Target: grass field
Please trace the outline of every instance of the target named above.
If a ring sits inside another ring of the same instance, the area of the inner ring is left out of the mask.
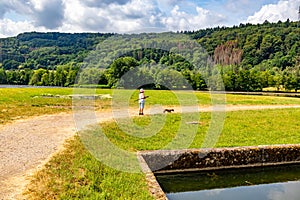
[[[220,123],[221,131],[210,135],[214,138],[207,137],[212,121],[212,115],[208,112],[201,113],[200,118],[198,113],[161,115],[137,117],[133,119],[133,124],[126,120],[114,122],[108,122],[101,124],[101,130],[99,127],[89,130],[88,134],[96,138],[95,144],[102,147],[100,133],[104,133],[107,138],[117,147],[127,152],[133,153],[140,150],[171,149],[176,149],[187,145],[191,148],[201,148],[206,140],[212,139],[216,141],[211,143],[216,147],[248,146],[259,145],[300,143],[300,132],[299,127],[300,109],[277,109],[275,110],[240,111],[226,112],[224,123]],[[28,199],[153,199],[147,189],[144,175],[140,173],[131,173],[123,172],[107,166],[95,158],[82,142],[84,139],[77,136],[67,142],[65,150],[57,154],[46,164],[44,168],[34,175],[26,193]],[[50,88],[34,89],[24,88],[22,89],[0,89],[0,100],[1,120],[2,124],[21,118],[25,118],[38,115],[72,111],[72,99],[67,97],[75,92],[71,88]],[[181,91],[174,92],[149,90],[145,93],[151,97],[147,101],[147,106],[156,105],[176,106],[183,103],[187,105],[196,95],[196,102],[202,106],[208,106],[212,104],[212,99],[209,93],[201,92],[189,93]],[[296,98],[280,97],[226,94],[226,105],[300,105],[300,99]],[[120,90],[120,100],[128,98],[129,104],[133,109],[137,107],[135,100],[137,95],[137,91]],[[112,102],[109,98],[104,100],[97,100],[98,109],[110,109]],[[83,93],[109,94],[114,95],[114,90],[90,90],[84,89]],[[196,119],[199,119],[199,125],[185,123]],[[139,138],[134,134],[142,133]],[[176,97],[181,97],[181,103]],[[190,130],[196,130],[194,135]],[[88,132],[78,134],[82,136]],[[132,135],[127,133],[132,131]],[[181,130],[189,130],[185,132]]]
[[[140,173],[131,173],[121,172],[105,165],[97,160],[85,147],[81,142],[81,138],[77,137],[67,143],[65,151],[55,156],[46,166],[43,170],[36,174],[29,188],[32,199],[50,198],[57,199],[152,199],[147,189],[144,175]],[[222,131],[219,135],[215,147],[249,146],[277,144],[291,144],[300,143],[300,132],[299,127],[300,109],[277,109],[275,110],[243,111],[236,111],[227,113],[224,126]],[[171,114],[166,121],[166,123],[159,133],[149,138],[137,138],[124,133],[118,126],[117,122],[109,122],[102,124],[101,129],[114,145],[129,152],[135,152],[141,150],[151,150],[160,149],[173,140],[178,133],[178,128],[182,117],[178,114]],[[201,148],[209,126],[211,118],[210,113],[202,113],[201,118],[201,123],[196,134],[189,148]],[[150,116],[140,117],[135,119],[135,123],[146,127],[150,120]],[[91,133],[99,136],[100,128],[91,129]],[[99,140],[99,148],[101,145],[101,140]]]
[[[81,88],[77,89],[67,88],[0,88],[0,125],[18,119],[22,119],[34,116],[64,112],[68,112],[72,111],[72,100],[69,95],[78,94],[93,94],[97,95],[104,94],[108,94],[120,99],[119,100],[103,99],[98,99],[95,104],[98,110],[110,109],[112,102],[116,104],[123,103],[127,103],[130,107],[135,108],[137,107],[137,102],[135,101],[138,95],[138,91],[126,90],[94,89]],[[194,93],[182,91],[168,91],[146,90],[146,95],[151,96],[147,100],[147,106],[155,105],[172,106],[181,105],[198,104],[201,106],[207,106],[211,105],[218,99],[218,95],[212,95],[206,92],[194,92]],[[227,105],[235,105],[239,104],[244,105],[288,105],[295,104],[300,105],[300,98],[278,97],[246,95],[238,95],[229,94],[225,95],[221,95],[221,101],[222,103],[226,102]]]
[[[72,98],[69,97],[75,92],[72,88],[0,88],[0,124],[4,124],[12,121],[18,119],[22,119],[34,116],[42,115],[47,114],[52,114],[62,112],[68,112],[72,111]],[[111,104],[110,99],[104,100],[98,100],[97,105],[102,106],[99,108],[109,108]],[[111,90],[97,90],[95,94],[111,94]]]

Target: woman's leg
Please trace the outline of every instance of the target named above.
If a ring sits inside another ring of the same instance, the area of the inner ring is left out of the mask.
[[[139,104],[139,115],[143,115],[144,106],[144,102],[143,102]]]

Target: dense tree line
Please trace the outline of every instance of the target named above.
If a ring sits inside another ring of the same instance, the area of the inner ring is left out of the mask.
[[[139,61],[131,57],[126,56],[118,58],[112,63],[108,69],[104,70],[100,70],[97,68],[81,68],[82,64],[72,62],[65,65],[57,66],[56,70],[39,69],[35,70],[26,69],[10,70],[5,70],[0,67],[0,84],[17,84],[43,86],[71,86],[75,84],[83,85],[88,84],[96,84],[107,85],[110,87],[115,87],[136,88],[136,85],[142,85],[145,83],[152,83],[146,86],[153,89],[183,89],[189,86],[196,90],[206,90],[208,86],[207,84],[210,80],[204,77],[205,72],[193,69],[176,70],[171,66],[167,67],[161,64],[153,66],[149,64],[141,66]],[[278,89],[294,90],[296,91],[300,89],[300,67],[291,67],[281,70],[275,67],[270,70],[266,70],[262,71],[256,68],[248,69],[243,69],[240,67],[232,65],[228,66],[223,66],[219,65],[213,70],[216,72],[211,72],[211,76],[217,73],[221,75],[224,86],[227,91],[260,91],[264,88],[269,87],[274,87]],[[134,72],[126,77],[126,73],[131,71]],[[211,85],[217,87],[217,82]],[[125,82],[121,79],[125,77]]]
[[[15,84],[57,86],[71,86],[75,84],[98,84],[116,87],[134,88],[137,84],[150,83],[147,87],[158,89],[183,89],[190,85],[196,90],[215,89],[225,89],[229,91],[259,91],[267,87],[274,87],[278,89],[295,90],[300,90],[300,31],[297,22],[285,22],[271,23],[267,22],[257,25],[247,24],[231,27],[219,27],[190,32],[184,32],[200,44],[205,49],[212,59],[214,65],[208,65],[205,52],[197,52],[196,61],[199,66],[195,67],[192,60],[188,61],[181,56],[163,49],[166,38],[153,41],[154,45],[163,47],[156,49],[149,48],[130,50],[113,61],[105,60],[99,65],[98,55],[93,55],[96,59],[90,65],[86,65],[85,60],[87,56],[93,54],[93,49],[98,48],[97,45],[114,34],[86,33],[71,34],[65,33],[39,33],[35,32],[21,34],[16,37],[1,39],[0,64],[0,84]],[[151,36],[140,34],[142,40],[146,40]],[[127,72],[132,72],[130,76],[125,77]],[[221,80],[224,84],[224,88],[219,84]],[[173,38],[167,38],[172,43]]]
[[[26,69],[6,70],[0,67],[0,84],[24,85],[47,86],[70,86],[74,84],[76,79],[77,73],[79,69],[79,65],[74,63],[69,63],[69,64],[57,66],[56,70],[50,70],[41,68],[36,70]]]

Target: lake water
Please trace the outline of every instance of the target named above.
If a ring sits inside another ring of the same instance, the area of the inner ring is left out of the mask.
[[[178,174],[156,175],[157,179],[169,199],[170,200],[231,200],[235,199],[250,200],[300,200],[300,165],[293,165],[291,166],[284,166],[260,168],[243,169],[210,171],[198,173]]]
[[[12,85],[0,84],[0,88],[62,88],[64,87],[52,86],[39,86],[23,85]]]

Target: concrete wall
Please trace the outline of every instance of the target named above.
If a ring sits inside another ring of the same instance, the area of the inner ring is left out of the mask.
[[[164,193],[157,182],[154,174],[165,173],[171,173],[221,169],[265,166],[288,164],[300,164],[300,145],[274,145],[272,146],[243,147],[227,148],[195,149],[179,150],[167,150],[147,151],[139,152],[138,155],[142,169],[145,174],[151,194],[157,199],[167,199]]]
[[[296,163],[300,162],[300,145],[275,145],[273,146],[243,147],[229,148],[196,149],[191,149],[175,151],[168,151],[164,150],[144,152],[141,154],[151,171],[155,173],[163,173],[175,171],[193,171],[217,168],[224,168],[257,166]]]

